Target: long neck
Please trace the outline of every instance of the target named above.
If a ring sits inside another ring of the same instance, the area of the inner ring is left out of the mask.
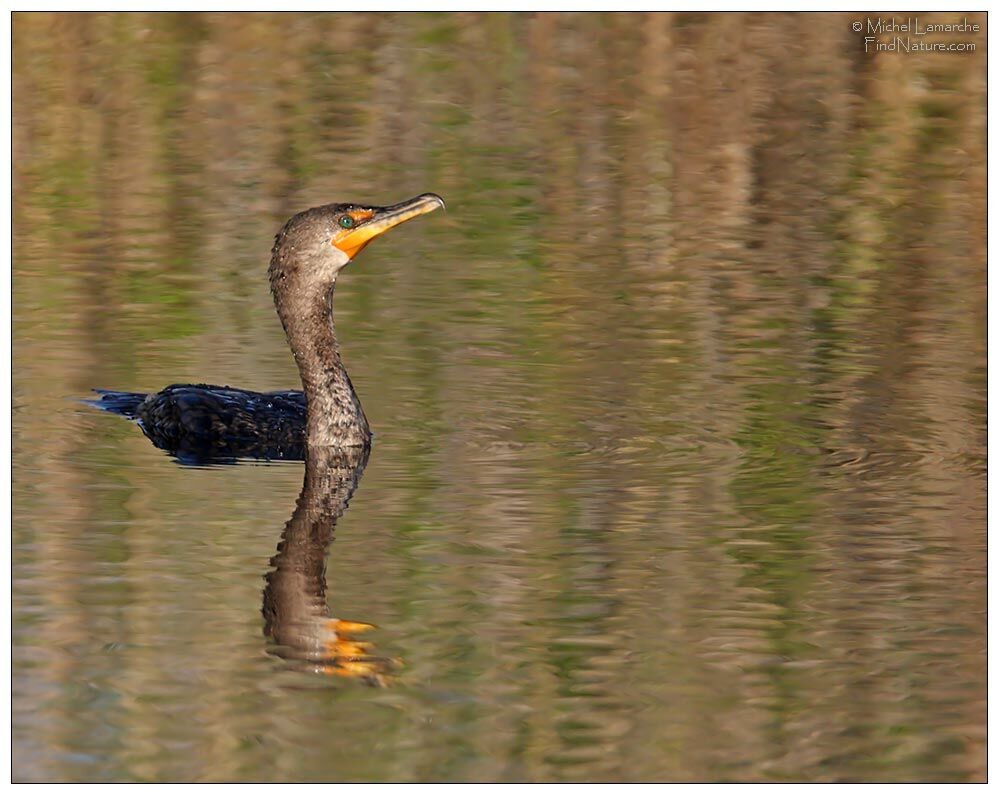
[[[291,306],[278,307],[300,373],[307,402],[307,445],[365,446],[370,442],[370,430],[361,405],[342,363],[332,312],[333,287],[328,292],[296,302]]]

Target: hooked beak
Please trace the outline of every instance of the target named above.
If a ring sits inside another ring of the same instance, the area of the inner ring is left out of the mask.
[[[333,239],[332,244],[352,259],[370,242],[394,227],[413,218],[445,207],[444,200],[436,194],[427,193],[394,205],[358,212],[356,218],[364,220],[354,228],[345,231]]]

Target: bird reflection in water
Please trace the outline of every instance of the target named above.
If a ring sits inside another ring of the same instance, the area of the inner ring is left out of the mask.
[[[267,583],[263,597],[264,633],[275,641],[275,654],[298,663],[303,667],[324,674],[358,678],[372,685],[384,686],[398,662],[376,654],[371,644],[353,637],[374,628],[369,624],[333,618],[326,602],[326,556],[339,518],[344,513],[361,477],[369,456],[369,446],[358,447],[315,446],[307,450],[304,483],[294,513],[285,526],[276,555],[270,560],[273,568],[266,576]]]
[[[373,686],[383,687],[389,684],[391,675],[401,664],[398,660],[378,655],[370,642],[355,637],[376,628],[368,623],[334,618],[327,604],[326,559],[336,526],[358,485],[369,457],[370,445],[344,446],[316,444],[289,449],[292,457],[305,462],[304,480],[294,511],[284,528],[268,573],[263,595],[264,634],[274,641],[273,654],[295,663],[296,668],[326,675],[355,678]],[[200,447],[190,442],[181,456],[173,449],[179,463],[216,466],[240,463],[232,448],[213,443]]]

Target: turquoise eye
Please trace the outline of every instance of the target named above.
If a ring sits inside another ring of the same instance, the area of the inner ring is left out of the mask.
[[[339,218],[338,222],[341,227],[347,229],[352,228],[355,224],[355,220],[349,215],[343,215]]]

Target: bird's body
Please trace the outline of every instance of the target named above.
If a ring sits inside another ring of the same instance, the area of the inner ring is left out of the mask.
[[[369,241],[406,220],[444,206],[443,200],[431,193],[388,207],[371,207],[351,204],[333,204],[306,210],[289,220],[275,238],[269,273],[274,300],[302,379],[304,391],[257,392],[205,384],[175,384],[151,394],[100,390],[94,405],[137,421],[147,437],[157,446],[192,464],[232,458],[304,459],[306,446],[367,447],[371,435],[366,417],[342,363],[332,315],[333,293],[338,273]]]
[[[301,460],[304,456],[307,403],[302,391],[258,392],[208,384],[176,384],[150,394],[103,391],[93,405],[135,420],[156,447],[169,451],[183,461],[193,463],[234,458],[257,458],[273,460]]]

